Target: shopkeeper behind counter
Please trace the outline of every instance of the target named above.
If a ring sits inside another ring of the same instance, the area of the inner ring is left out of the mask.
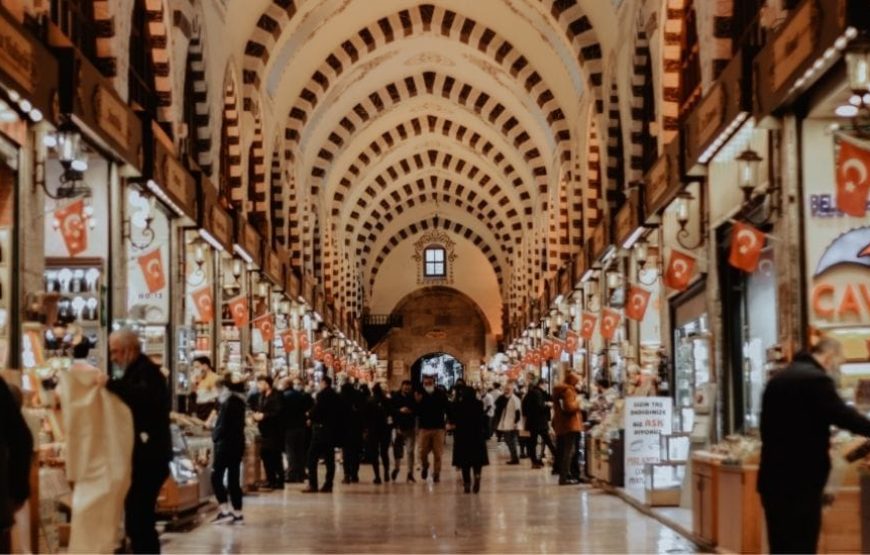
[[[210,358],[206,356],[195,357],[193,362],[193,366],[196,372],[197,379],[195,391],[196,393],[196,409],[195,413],[198,418],[204,421],[208,420],[211,414],[217,407],[219,391],[217,386],[219,381],[219,376],[214,371]]]

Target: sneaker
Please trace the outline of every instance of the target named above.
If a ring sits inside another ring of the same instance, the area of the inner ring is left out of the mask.
[[[239,514],[240,515],[231,515],[231,521],[228,523],[234,525],[239,525],[244,524],[244,519],[243,515]]]
[[[424,466],[421,471],[421,476],[424,481],[427,480],[428,476],[428,467],[426,467]]]
[[[215,524],[220,523],[227,522],[234,516],[230,513],[219,512],[210,522]]]
[[[405,480],[409,483],[416,483],[416,481],[412,473],[407,475],[407,480]]]
[[[481,478],[479,475],[474,477],[473,490],[474,494],[478,494],[480,491],[481,482]]]

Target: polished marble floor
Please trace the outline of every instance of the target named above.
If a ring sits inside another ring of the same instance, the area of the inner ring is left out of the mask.
[[[164,534],[163,539],[165,553],[582,553],[686,553],[696,551],[691,542],[617,498],[584,486],[559,486],[547,470],[531,470],[526,459],[521,466],[506,466],[503,454],[490,453],[496,463],[485,468],[481,494],[463,494],[459,474],[451,468],[443,473],[441,483],[395,483],[373,486],[370,466],[361,473],[363,483],[351,485],[337,484],[333,494],[301,494],[299,484],[289,484],[285,490],[245,497],[245,525],[201,525],[191,531]],[[449,462],[449,446],[444,455]]]

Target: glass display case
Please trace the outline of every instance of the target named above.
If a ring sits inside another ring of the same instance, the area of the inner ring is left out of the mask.
[[[693,408],[696,392],[699,387],[710,382],[710,340],[708,327],[707,316],[703,315],[697,319],[675,328],[674,333],[675,356],[674,365],[674,386],[675,404],[680,420],[680,432],[690,432],[694,425],[695,412]]]
[[[645,502],[651,506],[676,506],[680,505],[681,488],[686,472],[686,462],[660,462],[646,464],[644,468]]]
[[[666,462],[686,462],[689,458],[691,443],[691,435],[688,433],[677,433],[673,434],[662,434],[660,437],[661,461]]]

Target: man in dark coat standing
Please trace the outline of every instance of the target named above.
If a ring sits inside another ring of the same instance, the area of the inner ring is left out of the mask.
[[[549,395],[542,389],[540,378],[531,374],[528,379],[529,389],[522,401],[522,411],[525,421],[526,430],[530,433],[529,444],[531,448],[530,458],[534,469],[542,468],[543,464],[538,449],[538,438],[542,440],[544,445],[549,448],[551,455],[555,456],[555,448],[549,433],[551,416]]]
[[[284,473],[282,456],[284,441],[284,429],[281,417],[282,413],[283,401],[282,393],[274,388],[273,379],[267,375],[261,375],[256,378],[259,391],[252,406],[254,420],[257,422],[261,437],[261,457],[266,474],[266,479],[269,489],[283,489]]]
[[[131,410],[134,428],[134,441],[131,484],[125,500],[125,527],[134,553],[160,553],[160,544],[155,526],[156,520],[155,511],[158,494],[169,473],[169,463],[172,457],[172,448],[170,430],[170,397],[167,383],[158,366],[142,353],[138,337],[132,330],[122,329],[111,333],[109,340],[111,362],[118,368],[123,369],[123,375],[106,383],[107,389],[118,396]],[[103,384],[108,378],[103,374]]]
[[[831,465],[829,455],[830,427],[834,426],[865,436],[870,436],[870,421],[844,402],[837,392],[834,381],[828,374],[836,373],[842,361],[841,345],[835,340],[824,338],[809,351],[797,354],[790,366],[770,380],[763,395],[761,419],[762,452],[757,489],[761,496],[766,518],[770,553],[815,553],[821,525],[821,512],[823,493]]]
[[[0,442],[0,553],[11,553],[11,539],[10,535],[15,513],[30,496],[30,474],[33,451],[33,439],[21,412],[21,396],[16,387],[8,384],[0,377]]]
[[[218,383],[218,414],[212,434],[214,449],[211,483],[219,505],[219,512],[212,522],[230,522],[234,524],[243,522],[242,509],[242,493],[240,475],[240,470],[245,448],[245,416],[244,383],[234,383],[231,376],[228,372]]]
[[[283,394],[284,399],[282,419],[285,427],[285,450],[288,460],[287,481],[293,483],[300,483],[304,481],[305,475],[305,462],[306,425],[308,414],[314,403],[312,396],[303,390],[301,381],[297,378],[293,380],[292,387],[287,389]]]
[[[312,434],[311,443],[308,454],[308,475],[309,487],[303,490],[304,493],[325,492],[332,492],[335,472],[335,453],[336,441],[341,436],[340,423],[342,415],[342,403],[332,386],[332,379],[328,376],[324,376],[320,383],[320,390],[315,399],[315,403],[310,415]],[[318,490],[317,468],[320,458],[325,459],[326,467],[326,477],[322,488]]]

